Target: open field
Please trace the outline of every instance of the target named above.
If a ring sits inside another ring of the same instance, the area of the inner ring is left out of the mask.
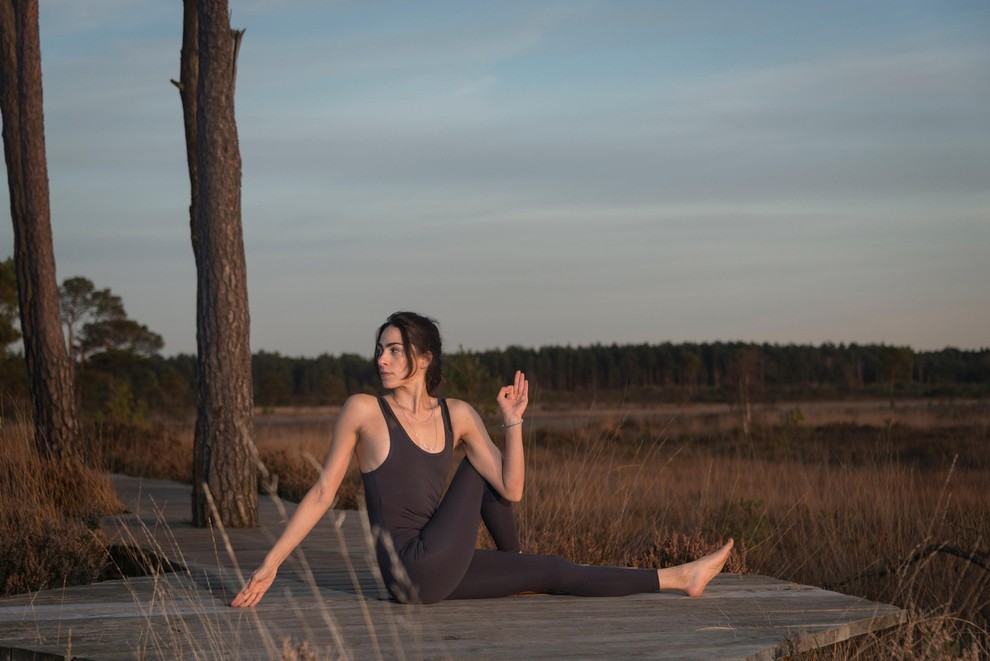
[[[990,481],[990,409],[985,402],[902,401],[852,401],[752,406],[749,435],[742,432],[744,409],[725,405],[699,405],[567,410],[536,408],[529,416],[527,493],[518,510],[524,546],[532,551],[559,553],[582,562],[649,565],[682,561],[732,535],[741,545],[732,568],[840,590],[909,608],[915,616],[901,636],[847,644],[849,655],[909,655],[920,659],[990,653],[990,582],[987,571],[990,527],[986,486]],[[259,447],[290,454],[297,447],[321,457],[335,410],[273,410],[258,417]]]
[[[979,400],[946,400],[912,399],[891,403],[887,400],[865,400],[755,404],[751,405],[751,418],[755,426],[774,427],[800,411],[803,423],[811,428],[837,424],[876,426],[898,425],[916,429],[949,428],[964,424],[990,426],[990,403]],[[659,432],[658,437],[671,438],[716,432],[732,432],[739,428],[743,413],[739,406],[723,404],[668,404],[616,406],[612,405],[571,408],[555,405],[542,406],[536,401],[527,415],[528,429],[534,430],[573,431],[595,426],[607,429],[616,424],[646,426]],[[281,437],[291,437],[287,430],[304,430],[327,436],[340,407],[267,407],[257,409],[256,422],[260,441],[274,441]]]
[[[680,561],[732,535],[739,545],[732,568],[840,591],[901,606],[910,612],[909,623],[896,632],[860,638],[820,658],[985,658],[990,655],[990,582],[987,558],[990,540],[986,487],[990,480],[990,416],[986,402],[873,401],[753,406],[743,433],[743,408],[706,405],[596,410],[534,410],[527,418],[527,492],[518,509],[523,544],[530,551],[559,553],[582,562],[652,565]],[[256,423],[259,451],[285,497],[299,497],[311,482],[327,446],[335,409],[260,410]],[[192,427],[182,424],[118,436],[109,431],[95,440],[92,451],[109,470],[176,479],[188,475]],[[343,505],[359,502],[359,480],[352,471],[341,494]],[[4,428],[4,442],[9,444],[13,429]]]

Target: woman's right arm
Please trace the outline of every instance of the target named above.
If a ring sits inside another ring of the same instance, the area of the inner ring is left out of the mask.
[[[249,607],[257,604],[273,583],[278,569],[291,552],[298,546],[329,509],[346,473],[350,460],[359,437],[362,422],[365,418],[363,411],[367,404],[361,396],[352,396],[345,403],[335,423],[332,439],[325,464],[317,481],[300,502],[288,522],[285,529],[268,554],[260,567],[255,570],[247,582],[230,604],[235,607]]]

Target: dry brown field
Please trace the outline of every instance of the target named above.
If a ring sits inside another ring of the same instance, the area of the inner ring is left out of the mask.
[[[764,574],[896,604],[910,611],[910,623],[898,631],[862,638],[818,654],[818,658],[990,658],[990,578],[987,556],[990,549],[990,405],[981,401],[886,400],[752,405],[746,425],[744,408],[726,405],[671,405],[568,409],[534,406],[527,416],[527,491],[518,508],[521,536],[527,550],[561,554],[581,562],[648,566],[684,561],[733,536],[739,545],[730,569]],[[289,456],[300,450],[315,459],[325,453],[335,409],[279,409],[258,413],[257,437],[262,452]],[[359,499],[357,475],[352,471],[342,498],[352,507]]]
[[[517,509],[522,542],[528,551],[557,553],[581,562],[648,566],[683,561],[733,536],[738,545],[729,570],[763,574],[895,604],[910,611],[909,623],[895,631],[863,637],[817,654],[814,658],[990,658],[990,519],[987,515],[990,478],[990,406],[982,401],[911,400],[758,404],[749,408],[715,405],[544,408],[536,401],[527,416],[527,490]],[[260,455],[283,498],[298,499],[312,483],[329,443],[336,408],[270,409],[257,411],[256,437]],[[104,470],[187,481],[191,470],[192,422],[173,422],[139,429],[107,430],[91,438],[89,456]],[[24,475],[49,476],[28,490],[42,494],[58,479],[57,468],[30,468],[29,435],[15,423],[0,430],[8,461],[0,475],[0,507],[7,540],[25,518],[11,513],[28,497],[14,489]],[[340,506],[354,507],[360,504],[360,480],[353,466],[341,491]]]

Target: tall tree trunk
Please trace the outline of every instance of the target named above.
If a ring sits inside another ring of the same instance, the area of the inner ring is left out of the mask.
[[[241,164],[233,103],[237,54],[243,32],[230,29],[227,0],[184,0],[184,27],[179,86],[184,115],[192,197],[190,212],[191,237],[197,272],[197,416],[194,445],[193,523],[198,526],[209,525],[213,518],[212,499],[220,522],[229,527],[257,526],[257,453],[254,445],[253,402],[246,271],[241,222],[240,186]]]
[[[191,237],[195,262],[199,267],[199,255],[197,238],[198,174],[196,145],[197,125],[197,85],[199,73],[198,38],[198,22],[196,0],[184,0],[184,13],[183,40],[180,57],[180,81],[171,81],[179,89],[182,106],[186,144],[187,164],[191,186],[190,223]]]
[[[37,0],[0,0],[0,106],[15,245],[14,250],[23,341],[34,411],[35,441],[39,451],[62,457],[76,452],[78,431],[72,372],[61,327],[58,289],[53,252],[44,129],[40,43]]]

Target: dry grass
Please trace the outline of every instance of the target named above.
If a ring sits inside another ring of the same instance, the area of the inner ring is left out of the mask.
[[[34,449],[32,427],[15,422],[0,429],[0,446],[4,455],[0,467],[0,596],[70,584],[84,584],[98,580],[106,571],[110,561],[105,537],[99,527],[104,517],[120,511],[121,507],[106,476],[95,472],[80,461],[57,462],[39,456]]]
[[[820,427],[809,424],[799,410],[784,411],[771,426],[764,419],[748,437],[719,419],[676,421],[658,427],[655,420],[603,418],[588,421],[582,430],[534,434],[529,451],[527,493],[519,509],[524,546],[534,551],[564,554],[580,562],[652,566],[658,561],[678,562],[708,550],[730,536],[738,540],[737,560],[731,571],[749,571],[818,586],[835,586],[844,592],[902,606],[911,613],[908,626],[881,636],[863,637],[813,658],[990,658],[990,578],[986,563],[990,534],[986,491],[990,451],[985,408],[966,405],[952,416],[940,409],[941,424],[919,428],[887,419],[878,427],[831,418]],[[976,554],[971,561],[943,552],[913,555],[939,543]],[[915,409],[910,420],[927,420]]]
[[[896,630],[857,638],[806,658],[990,658],[990,578],[985,565],[942,552],[914,557],[936,543],[987,555],[990,541],[986,491],[990,469],[990,425],[987,405],[979,402],[897,404],[870,402],[755,408],[751,434],[739,432],[741,412],[730,407],[689,407],[685,409],[584,412],[571,414],[569,423],[556,411],[552,417],[532,416],[536,428],[527,437],[527,493],[518,508],[521,537],[526,550],[561,554],[580,562],[650,566],[686,560],[712,548],[731,535],[738,543],[730,571],[760,573],[896,604],[909,611],[909,622]],[[282,496],[297,501],[314,480],[327,447],[334,411],[304,412],[277,411],[257,417],[257,444]],[[191,424],[138,432],[107,431],[93,442],[93,452],[108,469],[188,481],[192,441]],[[12,477],[24,472],[43,475],[37,467],[3,473],[1,510],[8,514],[23,495],[9,494]],[[341,504],[353,505],[359,496],[359,478],[352,470]],[[304,642],[282,651],[286,658],[309,658]]]
[[[336,409],[318,409],[315,413],[311,411],[294,412],[290,410],[260,415],[256,424],[256,442],[261,460],[273,476],[278,495],[287,500],[298,502],[316,480],[328,449]],[[345,509],[357,509],[359,499],[363,498],[361,482],[356,464],[353,460],[349,471],[337,495],[337,507]]]
[[[193,425],[191,421],[169,420],[138,426],[107,426],[92,430],[86,441],[86,452],[93,464],[108,472],[191,483],[193,447]],[[257,415],[255,440],[261,461],[267,471],[258,482],[262,485],[274,485],[277,496],[297,503],[315,481],[329,446],[332,419],[325,413],[315,414],[308,412],[299,416],[283,413]],[[360,493],[360,476],[353,464],[338,495],[338,507],[356,510]]]

